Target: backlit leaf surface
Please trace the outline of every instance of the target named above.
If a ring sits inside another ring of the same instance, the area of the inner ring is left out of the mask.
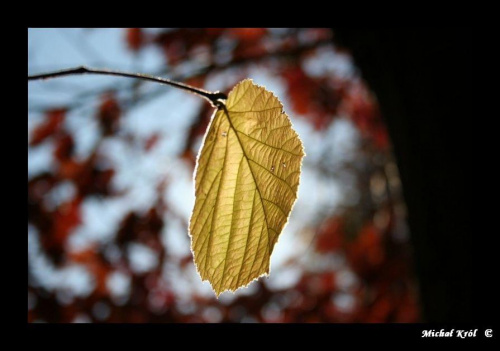
[[[262,275],[269,274],[270,256],[297,197],[302,159],[305,154],[301,140],[293,129],[289,117],[284,113],[282,104],[273,93],[247,79],[237,84],[229,94],[225,107],[219,108],[213,117],[198,156],[195,174],[195,204],[190,223],[191,246],[198,271],[202,279],[209,281],[217,296],[227,290],[234,291]]]

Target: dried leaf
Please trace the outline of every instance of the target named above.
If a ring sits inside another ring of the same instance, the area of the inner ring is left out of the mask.
[[[144,43],[144,33],[142,29],[140,28],[127,28],[126,33],[126,41],[129,49],[135,52],[136,52],[141,49]]]
[[[66,114],[66,109],[54,109],[46,112],[46,120],[35,129],[34,129],[30,143],[31,146],[35,146],[45,141],[48,137],[52,136],[61,130],[63,125]]]
[[[217,296],[227,290],[233,291],[264,275],[269,274],[270,256],[297,197],[302,159],[305,154],[301,140],[293,129],[289,118],[283,111],[283,106],[276,96],[262,87],[256,85],[250,80],[244,80],[235,86],[228,96],[226,106],[219,109],[212,119],[199,154],[195,174],[195,190],[196,200],[190,223],[191,246],[198,271],[202,279],[209,281]]]

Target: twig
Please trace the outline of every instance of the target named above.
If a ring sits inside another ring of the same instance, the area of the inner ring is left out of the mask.
[[[79,67],[41,74],[28,76],[28,81],[50,79],[64,76],[84,74],[92,74],[117,76],[140,79],[150,81],[175,87],[184,90],[202,97],[208,100],[213,106],[218,107],[224,104],[224,102],[227,98],[226,94],[217,91],[213,92],[208,91],[190,86],[186,84],[159,77],[152,76],[147,74],[137,73],[131,73],[127,72],[103,69],[95,69],[82,66]]]
[[[331,45],[333,41],[324,39],[310,44],[294,47],[293,48],[280,51],[279,50],[263,54],[249,56],[242,58],[223,64],[207,66],[187,76],[174,78],[174,80],[182,81],[188,78],[195,78],[204,76],[210,73],[222,71],[230,67],[236,67],[250,63],[255,63],[264,61],[270,59],[280,59],[302,54],[302,53],[321,47]],[[100,92],[96,92],[94,88],[76,96],[75,97],[76,103],[68,107],[69,109],[76,108],[83,104],[88,103],[80,100],[90,96],[99,95]],[[51,107],[43,105],[41,106],[29,107],[29,111],[39,112],[43,112]],[[162,90],[154,90],[147,95],[152,98],[156,97],[163,92]],[[118,89],[125,89],[130,87],[130,85],[124,85],[117,88],[115,86],[103,88],[103,90]],[[154,74],[167,74],[170,72],[162,71]]]
[[[280,51],[276,51],[268,53],[249,56],[242,58],[223,64],[216,65],[216,64],[205,67],[190,75],[182,77],[174,78],[176,80],[184,80],[188,78],[195,78],[204,76],[211,73],[222,71],[230,67],[236,67],[250,63],[255,63],[264,61],[270,59],[280,59],[299,55],[310,50],[325,46],[332,45],[332,42],[329,38],[312,43]],[[75,97],[76,100],[86,97],[100,94],[93,89]],[[43,112],[51,107],[44,105],[43,106],[29,107],[29,111],[39,112]],[[162,90],[155,90],[149,93],[151,99],[162,93]],[[77,108],[82,104],[87,104],[85,102],[80,101],[70,106],[66,106],[70,109]],[[119,86],[118,89],[131,87],[129,85]],[[168,72],[159,72],[155,74],[168,74]],[[107,86],[104,90],[110,90]],[[226,97],[225,96],[220,98],[222,99]]]

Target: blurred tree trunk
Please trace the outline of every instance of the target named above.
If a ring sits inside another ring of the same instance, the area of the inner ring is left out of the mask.
[[[476,131],[485,125],[483,121],[486,116],[478,112],[485,102],[482,90],[489,89],[480,82],[488,76],[482,75],[485,64],[479,39],[484,39],[484,33],[464,28],[450,29],[415,29],[401,28],[390,30],[380,30],[333,28],[336,43],[351,52],[364,78],[376,94],[391,137],[402,180],[405,199],[407,204],[414,254],[415,270],[419,281],[423,320],[429,322],[491,322],[493,318],[491,292],[488,286],[495,276],[491,274],[494,260],[486,252],[489,236],[499,234],[487,229],[481,219],[486,216],[485,204],[477,199],[481,191],[489,192],[484,178],[476,182],[472,175],[486,173],[485,164],[477,162],[484,150],[478,150]]]

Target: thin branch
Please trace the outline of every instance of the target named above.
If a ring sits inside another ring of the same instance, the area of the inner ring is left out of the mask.
[[[249,63],[256,63],[272,59],[285,59],[289,57],[293,57],[315,49],[321,47],[332,45],[331,39],[325,40],[327,39],[299,46],[284,50],[277,50],[272,52],[244,57],[224,64],[206,66],[189,75],[180,77],[175,77],[174,80],[181,81],[192,78],[202,77],[208,74],[221,71],[231,67],[236,67],[248,64]],[[75,97],[76,103],[66,106],[69,109],[77,108],[83,104],[87,104],[87,102],[80,99],[98,95],[102,92],[96,92],[95,89],[90,89],[89,91],[85,91]],[[35,112],[43,112],[51,107],[46,105],[34,106],[29,105],[29,110]],[[147,95],[149,99],[159,96],[164,91],[160,89],[152,91]],[[104,91],[112,89],[116,90],[127,89],[131,87],[130,85],[124,85],[122,86],[104,87]],[[169,74],[168,70],[155,73],[156,74]]]
[[[175,87],[184,90],[202,97],[208,100],[213,106],[217,107],[224,103],[227,97],[224,93],[218,92],[212,92],[190,86],[186,84],[174,81],[168,79],[140,73],[131,73],[127,72],[103,69],[95,69],[82,66],[78,67],[36,75],[28,76],[28,81],[39,80],[43,80],[72,75],[91,74],[116,76],[140,79],[150,81]]]

